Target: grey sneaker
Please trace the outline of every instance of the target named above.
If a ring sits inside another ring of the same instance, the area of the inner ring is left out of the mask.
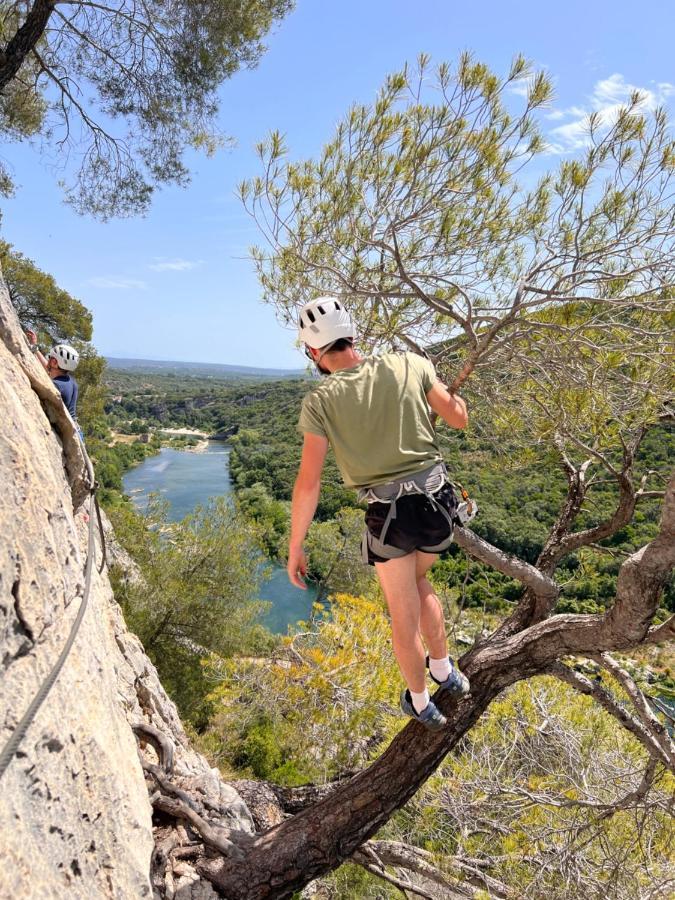
[[[470,683],[467,677],[450,661],[451,670],[448,678],[443,681],[439,681],[429,672],[431,679],[438,685],[440,689],[445,690],[454,696],[461,697],[469,693],[470,689]],[[426,660],[427,669],[429,666],[429,658],[427,655]]]
[[[437,731],[441,730],[447,726],[447,719],[431,700],[421,713],[417,713],[413,706],[411,697],[407,688],[401,694],[400,704],[402,711],[412,718],[424,725],[424,727],[431,731]]]

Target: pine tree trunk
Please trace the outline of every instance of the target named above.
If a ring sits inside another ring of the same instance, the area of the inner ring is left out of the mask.
[[[16,75],[26,57],[37,44],[44,32],[54,7],[54,0],[36,0],[29,12],[24,23],[17,31],[0,54],[0,91],[1,93]]]

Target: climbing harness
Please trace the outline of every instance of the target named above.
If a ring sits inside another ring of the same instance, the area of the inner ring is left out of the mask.
[[[55,664],[41,685],[25,713],[0,753],[0,779],[4,775],[27,731],[57,678],[73,645],[86,610],[90,592],[92,571],[95,551],[94,511],[98,523],[101,540],[102,560],[97,572],[101,573],[106,563],[106,555],[105,538],[100,509],[96,495],[98,484],[95,479],[93,467],[82,440],[81,444],[90,484],[89,522],[87,555],[84,574],[85,580],[83,595],[77,615],[71,627],[68,638]]]
[[[445,463],[439,462],[431,467],[415,474],[380,485],[360,489],[357,495],[359,502],[390,504],[379,537],[375,537],[366,527],[362,542],[362,553],[364,561],[368,562],[368,550],[385,559],[393,559],[402,555],[400,549],[386,543],[386,537],[391,523],[397,516],[396,504],[401,497],[414,494],[425,496],[436,510],[447,520],[451,530],[450,536],[436,546],[424,548],[427,553],[441,552],[449,546],[455,524],[463,525],[476,516],[477,505],[461,485],[455,486],[449,479]],[[435,497],[448,483],[454,490],[458,486],[462,500],[452,515]]]

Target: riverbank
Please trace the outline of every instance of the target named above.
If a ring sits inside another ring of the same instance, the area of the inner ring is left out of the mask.
[[[159,441],[160,445],[195,453],[202,453],[206,451],[210,441],[221,440],[220,438],[215,438],[205,432],[197,432],[186,429],[157,429],[156,431],[139,434],[129,434],[112,431],[110,435],[109,447],[121,444],[130,445],[137,444],[148,445],[155,436]],[[195,443],[190,442],[195,439]]]

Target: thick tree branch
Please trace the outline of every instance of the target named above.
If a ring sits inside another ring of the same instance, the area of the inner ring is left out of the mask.
[[[626,559],[619,570],[615,602],[606,613],[597,615],[556,615],[511,635],[500,628],[493,637],[469,652],[466,658],[470,677],[473,666],[481,670],[484,665],[500,665],[503,673],[517,669],[521,678],[539,671],[562,656],[569,654],[590,655],[600,652],[632,648],[645,640],[663,588],[675,563],[675,474],[667,489],[659,533],[654,540]]]
[[[582,507],[586,494],[586,472],[593,459],[586,460],[578,469],[567,456],[561,436],[556,434],[553,441],[558,451],[561,463],[568,482],[568,489],[565,501],[542,549],[536,563],[537,570],[552,580],[552,576],[559,561],[559,549]],[[499,633],[505,635],[514,634],[533,622],[545,618],[555,606],[559,591],[547,594],[537,590],[531,585],[527,585],[527,589],[513,614],[507,618],[499,629]]]
[[[554,580],[534,566],[519,558],[508,554],[486,541],[468,528],[456,527],[455,532],[455,542],[472,557],[502,573],[519,581],[543,600],[548,600],[554,605],[559,593],[559,587]]]
[[[611,536],[630,522],[634,514],[637,497],[628,471],[619,472],[617,479],[619,486],[619,501],[613,514],[608,519],[594,527],[578,532],[569,533],[561,537],[556,546],[549,555],[547,562],[548,567],[555,567],[560,560],[573,551]]]
[[[616,601],[606,615],[608,630],[617,636],[625,635],[634,645],[644,640],[655,611],[659,595],[675,564],[675,473],[670,479],[664,499],[659,533],[655,539],[625,561],[620,569],[617,581]],[[598,645],[597,651],[614,649],[611,642],[605,647]]]
[[[632,470],[636,453],[647,429],[642,427],[631,444],[623,443],[623,458],[621,470],[615,468],[605,455],[592,448],[592,456],[576,469],[565,455],[562,436],[558,435],[554,441],[561,455],[568,480],[568,494],[562,510],[537,561],[537,567],[548,574],[552,574],[560,560],[573,551],[610,537],[632,520],[637,500],[644,486],[644,478],[638,491],[634,488],[632,477]],[[615,477],[619,490],[619,496],[616,508],[610,517],[596,526],[577,532],[569,532],[570,527],[580,510],[586,495],[586,472],[594,457]]]
[[[537,568],[551,576],[559,559],[558,552],[559,548],[567,536],[571,527],[582,507],[586,494],[586,475],[588,468],[592,463],[592,459],[588,459],[578,468],[574,466],[565,453],[563,441],[557,434],[553,440],[560,455],[562,466],[568,481],[568,490],[564,504],[550,532],[536,563]]]
[[[632,519],[639,493],[635,491],[630,474],[635,454],[645,430],[639,433],[632,446],[624,448],[623,470],[619,471],[611,467],[619,485],[619,501],[612,516],[593,528],[570,534],[563,534],[547,542],[547,550],[543,561],[545,574],[552,574],[561,558],[582,546],[588,546],[615,533]],[[671,550],[675,535],[675,514],[673,496],[673,479],[664,494],[663,519],[659,539],[648,546],[652,548],[647,554],[647,559],[644,563],[640,562],[642,551],[648,551],[646,547],[629,557],[621,567],[617,589],[617,599],[623,596],[623,602],[614,604],[608,621],[613,621],[622,614],[630,595],[639,603],[640,587],[636,580],[649,576],[650,568],[655,567],[659,572],[660,590],[675,562]],[[547,617],[555,604],[555,599],[538,593],[528,584],[528,589],[515,611],[499,628],[498,635],[505,636],[516,634],[531,623],[541,621]],[[641,635],[634,643],[645,640],[646,635]],[[660,565],[661,556],[666,568]],[[569,506],[575,506],[572,499]],[[646,595],[652,594],[650,588]],[[649,622],[654,613],[652,609]],[[572,491],[568,492],[568,500]]]
[[[35,0],[24,22],[0,53],[0,92],[2,92],[17,74],[25,59],[38,43],[44,32],[55,5],[55,0]]]
[[[483,539],[469,529],[459,527],[455,528],[455,541],[470,556],[506,575],[519,581],[525,586],[526,590],[515,611],[504,621],[495,634],[495,638],[503,638],[521,631],[532,619],[532,610],[537,609],[553,609],[559,596],[560,587],[547,573],[517,557],[511,556]]]

